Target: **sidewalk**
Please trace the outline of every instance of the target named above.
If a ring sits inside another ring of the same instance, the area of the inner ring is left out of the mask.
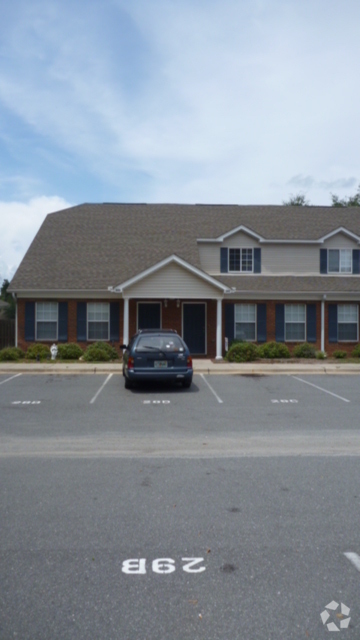
[[[340,374],[355,375],[360,374],[360,364],[342,362],[331,362],[314,360],[301,362],[287,361],[252,362],[248,363],[231,363],[224,361],[213,361],[209,359],[193,359],[194,374],[220,375],[218,374],[237,375],[303,375]],[[27,374],[104,374],[109,373],[122,374],[122,365],[120,361],[109,363],[89,363],[81,362],[65,363],[54,361],[40,363],[34,362],[18,363],[14,362],[0,363],[0,374],[16,375],[18,373]]]

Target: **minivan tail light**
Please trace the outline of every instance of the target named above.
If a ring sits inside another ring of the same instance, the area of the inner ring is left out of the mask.
[[[128,369],[134,369],[134,359],[133,357],[129,357],[128,360]]]
[[[189,355],[187,358],[187,368],[190,369],[192,368],[192,359]]]

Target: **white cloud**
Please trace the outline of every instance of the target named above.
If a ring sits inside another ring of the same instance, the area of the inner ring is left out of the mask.
[[[17,202],[0,202],[0,279],[2,283],[4,278],[11,279],[30,245],[43,221],[47,214],[52,212],[70,207],[70,203],[66,202],[63,198],[56,196],[49,197],[45,196],[30,199],[27,203]]]
[[[360,89],[356,82],[360,45],[356,32],[360,12],[358,0],[348,0],[345,6],[331,0],[274,0],[271,4],[260,0],[195,0],[132,0],[108,0],[103,3],[38,2],[24,3],[23,10],[2,35],[7,63],[0,77],[0,96],[4,104],[41,138],[66,151],[76,165],[76,161],[114,190],[123,172],[148,178],[139,187],[142,200],[197,201],[279,203],[288,196],[288,186],[307,188],[310,201],[321,204],[328,184],[344,190],[349,176],[359,176],[357,111]],[[303,176],[296,185],[293,176]]]

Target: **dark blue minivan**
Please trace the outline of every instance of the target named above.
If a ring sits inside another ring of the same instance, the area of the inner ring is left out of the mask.
[[[123,373],[125,380],[125,388],[131,388],[134,382],[151,380],[158,381],[171,381],[181,383],[183,387],[189,388],[192,382],[193,372],[192,359],[188,347],[176,331],[161,329],[144,329],[138,331],[131,339],[129,345],[119,345],[124,350],[123,357]]]

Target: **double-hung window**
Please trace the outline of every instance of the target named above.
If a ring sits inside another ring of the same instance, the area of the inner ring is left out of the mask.
[[[229,248],[229,272],[253,272],[253,248]]]
[[[285,341],[305,341],[306,331],[306,308],[305,304],[285,304]]]
[[[338,341],[358,341],[358,304],[338,304]]]
[[[58,340],[58,303],[54,302],[38,302],[36,305],[36,340]]]
[[[352,249],[328,249],[328,273],[352,273]]]
[[[235,338],[248,341],[256,341],[256,304],[235,304]]]
[[[88,340],[109,340],[109,328],[110,312],[109,303],[88,303],[87,308],[87,332]]]

